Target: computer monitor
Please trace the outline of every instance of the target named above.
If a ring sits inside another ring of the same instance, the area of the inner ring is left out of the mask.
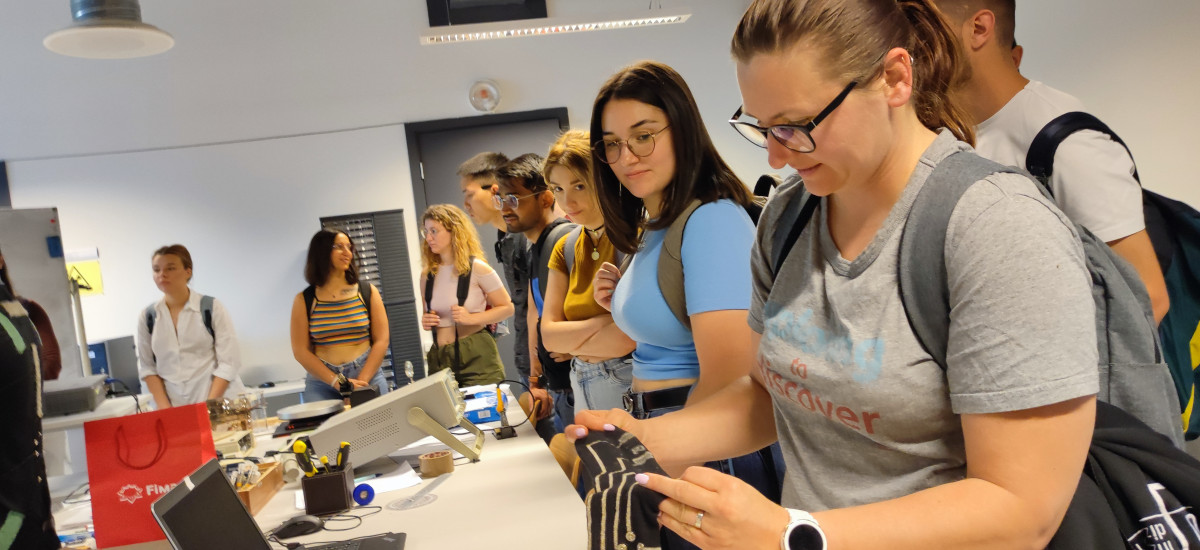
[[[230,543],[247,550],[270,550],[271,547],[242,501],[238,497],[217,461],[213,459],[185,478],[177,486],[161,497],[151,505],[152,513],[162,528],[173,548],[184,550],[219,548],[231,548]]]
[[[88,350],[93,374],[106,374],[111,378],[119,380],[125,387],[117,390],[127,390],[133,394],[141,393],[141,388],[138,370],[136,348],[133,336],[126,336],[100,342],[88,344]]]
[[[481,431],[463,417],[465,404],[452,373],[448,369],[438,372],[344,412],[334,415],[308,436],[317,456],[335,457],[342,441],[350,443],[350,461],[354,464],[363,465],[426,437],[432,435],[450,447],[473,460],[478,460],[484,438]],[[468,446],[449,433],[446,428],[457,425],[463,427],[476,435],[474,446]]]

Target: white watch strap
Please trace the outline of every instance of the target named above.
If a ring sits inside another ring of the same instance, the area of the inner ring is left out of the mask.
[[[788,511],[790,517],[790,521],[783,534],[780,541],[780,546],[781,550],[802,550],[800,549],[792,549],[789,545],[789,540],[793,531],[797,526],[804,525],[814,527],[821,536],[822,544],[820,550],[827,550],[827,546],[823,531],[815,518],[809,512],[789,508]]]

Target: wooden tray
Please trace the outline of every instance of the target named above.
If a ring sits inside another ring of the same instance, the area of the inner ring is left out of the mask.
[[[282,464],[278,462],[270,462],[257,465],[261,475],[259,482],[254,485],[243,487],[237,490],[238,496],[247,507],[252,515],[257,514],[267,503],[285,484],[282,474]]]

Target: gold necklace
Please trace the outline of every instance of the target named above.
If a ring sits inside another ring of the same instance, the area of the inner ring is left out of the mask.
[[[593,230],[589,230],[585,226],[584,230],[588,237],[588,244],[592,246],[593,249],[590,255],[593,261],[599,261],[600,256],[596,242],[597,237],[593,237]],[[602,236],[603,225],[595,230],[595,234]]]

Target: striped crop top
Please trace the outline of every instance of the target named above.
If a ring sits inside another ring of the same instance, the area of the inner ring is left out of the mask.
[[[325,301],[315,300],[309,319],[309,332],[312,343],[316,346],[323,346],[345,344],[353,344],[370,340],[370,323],[366,306],[358,295],[342,301]]]

